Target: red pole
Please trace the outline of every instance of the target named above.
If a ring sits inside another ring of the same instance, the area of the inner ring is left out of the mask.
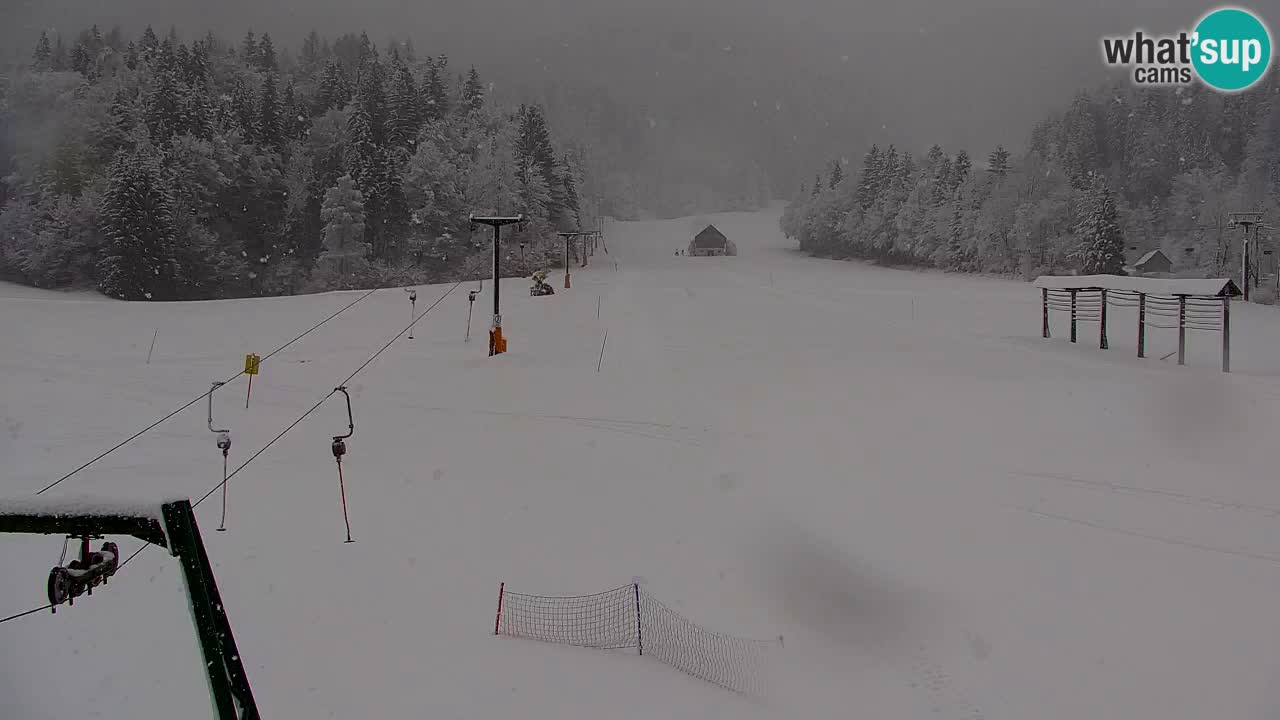
[[[500,585],[500,590],[497,613],[495,620],[495,629],[494,634],[497,635],[499,634],[500,621],[501,617],[505,583],[503,581]]]
[[[219,531],[225,531],[225,521],[228,485],[227,476],[227,455],[224,451],[224,478],[222,488],[222,508],[220,526],[216,529]]]
[[[249,404],[251,392],[253,375],[251,373],[248,377],[248,387],[246,397],[246,409],[249,409]]]
[[[345,525],[346,523],[347,537],[344,543],[352,543],[350,528],[347,510],[347,504],[345,498],[345,489],[340,458],[337,462],[340,482],[340,491],[342,499],[342,505],[344,520]]]

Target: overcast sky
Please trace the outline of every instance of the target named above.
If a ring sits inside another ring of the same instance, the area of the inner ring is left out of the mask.
[[[776,100],[787,97],[792,117],[808,115],[849,128],[849,141],[893,141],[912,149],[935,141],[983,154],[997,142],[1021,146],[1034,122],[1048,111],[1066,104],[1075,90],[1107,80],[1098,49],[1099,35],[1142,28],[1165,33],[1188,27],[1211,6],[1192,0],[675,0],[188,0],[0,0],[6,22],[2,38],[24,53],[42,28],[59,27],[72,32],[94,22],[133,31],[148,21],[160,32],[175,24],[186,38],[206,28],[238,39],[249,26],[292,46],[310,28],[329,33],[364,28],[381,47],[390,36],[412,35],[420,53],[444,52],[463,63],[475,63],[493,79],[527,82],[539,73],[557,73],[568,83],[607,83],[619,98],[644,104],[655,94],[707,93],[732,113],[778,111]],[[697,53],[681,66],[671,48],[684,42],[723,52],[713,64]],[[724,67],[737,59],[748,72],[734,78]]]

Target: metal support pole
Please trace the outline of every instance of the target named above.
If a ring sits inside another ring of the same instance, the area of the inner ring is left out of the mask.
[[[565,243],[565,288],[568,289],[571,287],[570,273],[571,274],[570,268],[569,249],[572,235],[564,235]]]
[[[496,324],[500,315],[500,226],[494,225],[493,248],[493,313]]]
[[[1077,340],[1077,295],[1078,291],[1074,289],[1069,290],[1070,296],[1070,342],[1075,343]]]
[[[1106,289],[1101,289],[1100,294],[1100,349],[1108,349],[1107,330],[1107,293]]]
[[[1222,298],[1222,338],[1223,342],[1222,347],[1222,370],[1225,374],[1230,372],[1230,305],[1231,299],[1229,295]]]
[[[1041,287],[1041,337],[1048,337],[1048,287]]]
[[[1186,295],[1179,296],[1178,340],[1178,365],[1185,365],[1185,346],[1186,328],[1185,324],[1186,312]]]
[[[1242,257],[1242,283],[1243,299],[1248,303],[1250,296],[1249,259],[1249,227],[1246,223],[1245,227]]]
[[[633,587],[635,595],[636,619],[637,643],[638,651],[639,655],[643,655],[643,645],[641,615],[641,606],[639,592],[638,583],[633,583]]]
[[[493,313],[490,334],[489,355],[492,356],[506,352],[506,340],[503,336],[502,331],[500,304],[501,255],[500,236],[500,227],[508,224],[519,223],[523,225],[524,219],[523,215],[511,217],[482,217],[470,216],[470,222],[488,225],[494,227],[493,242]]]
[[[1146,293],[1139,293],[1138,335],[1137,340],[1137,355],[1140,359],[1145,357],[1145,326],[1146,304]]]

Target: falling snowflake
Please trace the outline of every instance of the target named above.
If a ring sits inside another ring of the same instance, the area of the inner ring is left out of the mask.
[[[648,123],[651,129],[652,129],[656,128],[657,124],[656,120],[652,118],[648,118]]]
[[[145,294],[144,292],[144,296],[147,300],[152,299],[152,295],[150,292],[146,292]]]
[[[850,60],[850,56],[848,55],[842,55],[841,57],[841,61],[846,63]]]

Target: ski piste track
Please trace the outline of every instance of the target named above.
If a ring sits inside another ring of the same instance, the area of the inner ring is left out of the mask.
[[[1135,359],[1131,338],[1113,337],[1110,351],[1039,338],[1039,297],[1027,283],[890,269],[800,257],[778,233],[776,212],[611,225],[589,268],[573,268],[573,289],[531,298],[521,277],[502,281],[507,355],[487,357],[482,311],[465,343],[468,285],[422,287],[420,309],[443,297],[408,337],[402,291],[151,305],[0,286],[0,346],[0,497],[72,497],[84,493],[133,499],[218,492],[223,460],[204,422],[205,389],[242,367],[246,352],[265,356],[246,410],[242,376],[214,394],[214,413],[233,434],[226,533],[218,533],[215,502],[197,511],[225,603],[264,717],[679,717],[1072,718],[1266,718],[1280,713],[1280,654],[1275,621],[1280,501],[1270,450],[1280,388],[1280,322],[1273,307],[1237,305],[1232,375],[1220,375],[1213,343],[1191,344],[1186,369],[1157,359],[1173,348],[1173,333],[1151,332],[1147,360]],[[209,705],[177,570],[162,553],[141,553],[90,599],[0,623],[0,718],[208,717]],[[632,580],[709,631],[779,641],[764,701],[755,702],[629,652],[569,647],[493,635],[496,585],[569,595]],[[57,537],[0,537],[0,618],[43,605],[44,580],[61,547]],[[345,538],[330,440],[348,421],[331,389],[349,383],[357,429],[343,463],[354,544]],[[709,219],[739,246],[734,259],[674,256]],[[121,539],[125,559],[146,546]]]

